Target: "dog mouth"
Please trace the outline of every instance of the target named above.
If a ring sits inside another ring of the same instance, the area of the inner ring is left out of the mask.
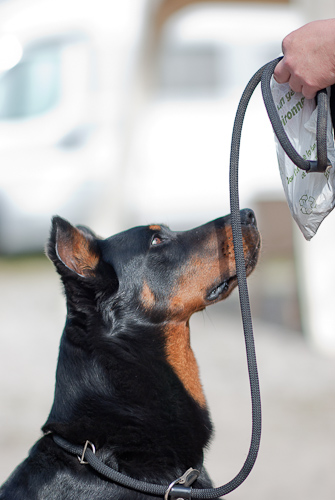
[[[206,297],[206,300],[210,302],[216,301],[224,298],[229,295],[229,294],[235,286],[237,282],[237,276],[234,276],[230,278],[223,281],[218,285],[212,288],[209,292]]]

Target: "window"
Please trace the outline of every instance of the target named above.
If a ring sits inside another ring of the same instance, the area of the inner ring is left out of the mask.
[[[220,71],[222,63],[222,54],[218,47],[213,45],[193,44],[178,45],[166,44],[162,49],[158,64],[158,85],[159,91],[163,94],[179,96],[185,95],[212,95],[218,93],[222,86],[222,72]]]
[[[4,73],[0,78],[0,120],[9,119],[20,119],[42,114],[50,110],[57,104],[60,97],[61,87],[61,47],[58,45],[46,45],[32,48],[20,63],[10,70]]]

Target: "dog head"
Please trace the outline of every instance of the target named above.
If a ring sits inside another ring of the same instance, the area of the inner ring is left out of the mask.
[[[119,307],[121,303],[136,305],[145,316],[149,316],[156,323],[170,320],[187,321],[192,314],[227,297],[236,286],[237,282],[231,223],[229,214],[190,231],[176,232],[163,225],[138,226],[106,239],[99,238],[90,230],[81,226],[75,227],[59,217],[54,218],[47,252],[62,277],[68,297],[68,305],[75,307],[75,300],[79,304],[81,294],[77,290],[90,290],[90,296],[95,304],[99,305],[104,300],[115,298]],[[260,238],[253,212],[249,210],[241,210],[243,245],[247,276],[255,269],[260,247]],[[75,286],[77,297],[70,298],[71,289]],[[104,311],[106,319],[108,314]]]

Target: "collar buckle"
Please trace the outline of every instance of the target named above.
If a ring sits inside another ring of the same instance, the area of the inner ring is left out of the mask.
[[[164,496],[164,500],[169,500],[169,495],[173,499],[178,499],[176,500],[182,499],[191,500],[191,494],[192,488],[190,487],[193,483],[200,475],[200,471],[196,470],[197,469],[190,468],[180,477],[171,483],[166,491]]]
[[[77,457],[78,459],[80,464],[88,464],[88,463],[85,459],[86,449],[87,451],[88,445],[90,447],[94,455],[97,452],[93,443],[87,440],[85,444],[83,450],[81,458],[78,454]]]

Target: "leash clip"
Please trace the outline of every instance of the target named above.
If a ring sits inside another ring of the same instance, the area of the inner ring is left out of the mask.
[[[193,483],[200,475],[200,471],[196,470],[197,469],[190,468],[180,477],[171,483],[166,491],[164,496],[164,500],[168,500],[170,495],[171,499],[172,498],[179,500],[187,499],[191,499],[191,492],[192,488],[190,487]]]
[[[96,451],[95,447],[93,443],[87,440],[85,444],[83,450],[81,458],[79,455],[77,457],[79,461],[80,464],[86,464],[90,463],[84,460],[85,458],[86,451],[89,445],[94,455],[96,452]]]

